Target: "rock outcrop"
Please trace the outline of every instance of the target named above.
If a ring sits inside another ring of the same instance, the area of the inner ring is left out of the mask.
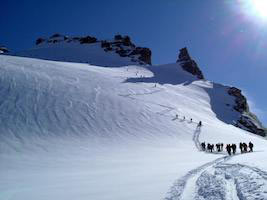
[[[0,54],[7,53],[10,51],[4,46],[0,46]]]
[[[187,48],[183,48],[179,50],[181,51],[180,52],[178,58],[177,63],[179,63],[182,68],[186,71],[190,73],[200,79],[204,79],[203,73],[202,72],[199,68],[197,64],[194,60],[192,60],[188,52]]]
[[[152,54],[150,49],[148,48],[140,47],[136,47],[131,41],[130,37],[128,36],[115,35],[114,40],[115,41],[107,41],[105,40],[101,41],[101,45],[103,49],[104,48],[105,51],[114,51],[122,57],[130,57],[133,62],[139,62],[139,64],[146,64],[151,65],[151,56]]]
[[[137,63],[141,65],[151,65],[151,56],[152,54],[150,49],[142,47],[136,47],[136,45],[132,43],[132,42],[129,36],[115,35],[113,40],[99,40],[96,38],[91,36],[79,37],[71,37],[62,35],[57,33],[46,39],[44,38],[38,38],[36,41],[36,45],[39,45],[53,43],[51,44],[63,42],[70,43],[72,42],[81,44],[82,45],[88,44],[99,43],[105,52],[113,52],[117,53],[120,57],[128,57],[132,60],[130,61]]]
[[[237,88],[233,87],[230,87],[228,90],[228,94],[234,97],[235,97],[235,104],[233,108],[238,112],[240,113],[240,116],[236,123],[234,125],[237,127],[241,128],[258,135],[262,136],[266,136],[266,131],[258,119],[254,114],[250,112],[248,104],[246,99],[244,95],[242,95],[241,90]]]

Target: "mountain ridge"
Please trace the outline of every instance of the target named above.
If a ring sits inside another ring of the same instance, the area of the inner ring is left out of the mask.
[[[133,82],[150,82],[162,80],[163,84],[167,82],[166,78],[171,74],[165,70],[160,70],[161,72],[157,72],[152,64],[151,57],[152,53],[149,48],[141,47],[137,47],[131,40],[129,36],[123,36],[119,34],[115,35],[112,40],[99,40],[95,37],[91,36],[77,37],[78,36],[71,37],[57,33],[47,38],[38,38],[36,41],[36,48],[30,50],[17,53],[15,55],[37,58],[41,58],[49,60],[64,61],[69,61],[81,63],[86,63],[94,65],[113,67],[117,67],[131,65],[136,65],[145,66],[154,73],[155,76],[151,78],[129,78],[128,81]],[[218,118],[227,123],[261,136],[267,136],[267,131],[256,116],[249,109],[246,97],[243,95],[241,90],[235,87],[227,86],[224,92],[233,97],[234,101],[233,106],[225,102],[222,109],[228,110],[229,106],[232,111],[238,113],[229,120],[225,120],[224,112],[216,108],[214,110]],[[193,75],[196,79],[205,80],[204,74],[203,74],[196,61],[192,59],[186,47],[180,49],[176,63],[185,71]],[[160,73],[165,74],[164,78]],[[212,97],[212,92],[208,92]]]

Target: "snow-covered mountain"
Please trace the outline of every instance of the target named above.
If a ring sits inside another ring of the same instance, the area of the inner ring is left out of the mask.
[[[38,44],[38,48],[21,53],[24,57],[0,55],[0,200],[34,199],[43,200],[54,199],[105,200],[110,199],[145,200],[164,199],[168,200],[187,199],[267,199],[267,176],[266,139],[234,126],[248,111],[248,107],[242,107],[245,102],[239,90],[208,81],[185,49],[181,51],[178,62],[171,64],[151,66],[138,61],[131,61],[131,55],[123,57],[112,51],[104,51],[100,42],[85,44],[78,42],[69,42],[63,41],[46,44],[44,40]],[[225,151],[213,154],[200,151],[201,141],[212,143],[235,143],[252,141],[255,146],[253,153],[240,154],[239,149],[236,156],[227,156]],[[197,127],[198,121],[202,121],[203,127]],[[110,42],[113,50],[115,44]],[[183,56],[186,51],[189,57]]]
[[[40,58],[49,60],[88,63],[93,65],[102,66],[114,67],[132,65],[151,65],[151,52],[148,48],[136,47],[136,45],[132,43],[130,37],[128,36],[115,35],[113,40],[99,40],[96,38],[91,36],[81,37],[71,37],[59,34],[55,34],[46,39],[44,38],[38,38],[36,41],[36,47],[32,49],[16,53],[16,55],[35,58]],[[222,103],[222,108],[219,109],[213,108],[218,118],[225,122],[233,125],[261,136],[266,136],[266,131],[260,122],[254,114],[250,112],[246,98],[244,97],[239,89],[234,87],[226,87],[220,91],[225,94],[221,95],[232,95],[235,99],[235,103],[229,102]],[[182,48],[179,53],[177,63],[186,71],[194,75],[200,79],[204,79],[204,76],[197,64],[190,56],[186,48]],[[231,108],[232,113],[224,113]],[[216,99],[215,102],[220,100],[221,99]],[[212,96],[212,92],[209,94]],[[217,98],[213,97],[211,99]]]
[[[55,34],[50,37],[46,39],[42,38],[38,38],[36,41],[36,47],[32,49],[16,53],[16,55],[28,57],[59,61],[75,62],[92,64],[93,65],[115,67],[121,66],[132,65],[136,64],[139,65],[151,65],[151,53],[150,49],[141,47],[137,47],[131,40],[129,36],[114,35],[114,39],[110,40],[99,40],[96,38],[91,36],[81,37],[71,37],[59,34]]]

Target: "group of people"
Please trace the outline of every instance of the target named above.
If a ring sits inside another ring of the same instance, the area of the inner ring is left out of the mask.
[[[223,150],[223,143],[218,143],[214,145],[215,144],[210,144],[209,142],[206,146],[205,142],[202,142],[201,145],[203,151],[204,151],[208,150],[206,151],[213,153],[211,152],[215,151],[215,147],[217,151],[218,152],[224,151]]]
[[[202,121],[199,121],[198,126],[199,127],[203,126],[202,125]],[[176,114],[174,119],[178,119],[180,117],[178,116],[180,115]],[[192,124],[193,120],[191,117],[189,120]],[[186,120],[186,117],[184,116],[181,118],[184,120]]]
[[[218,143],[214,145],[214,144],[207,143],[207,146],[204,141],[203,143],[202,141],[201,146],[201,147],[203,151],[207,151],[212,153],[216,149],[217,152],[222,152],[223,150],[224,144],[222,143]],[[253,152],[253,148],[254,146],[252,142],[249,142],[248,146],[246,143],[244,143],[240,142],[239,146],[241,153],[252,152]],[[226,146],[226,150],[229,155],[236,154],[237,145],[235,144],[227,144]]]
[[[180,117],[178,116],[180,115],[176,114],[174,119],[178,119]],[[193,119],[191,117],[189,121],[192,123],[193,121]],[[181,118],[184,120],[186,120],[186,117],[184,116]]]

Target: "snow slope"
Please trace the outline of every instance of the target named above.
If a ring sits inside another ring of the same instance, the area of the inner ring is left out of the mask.
[[[98,41],[97,43],[81,45],[80,43],[64,43],[48,44],[44,44],[40,46],[36,46],[35,48],[21,52],[17,53],[17,55],[27,57],[39,58],[43,59],[59,61],[77,62],[82,63],[87,63],[95,65],[103,66],[108,65],[109,67],[114,66],[123,66],[131,64],[136,64],[129,58],[120,58],[120,56],[114,52],[105,52],[101,47],[101,45]]]
[[[231,96],[221,96],[224,86],[201,80],[182,70],[178,64],[144,67],[129,65],[120,68],[103,67],[86,64],[61,62],[1,55],[0,62],[0,200],[35,199],[41,200],[56,199],[102,200],[117,199],[135,200],[140,199],[245,199],[266,199],[266,184],[267,159],[265,155],[266,140],[225,123],[217,118],[214,110],[220,110],[222,104],[234,102]],[[233,143],[254,141],[256,152],[229,157],[225,154],[210,154],[199,151],[199,141]],[[204,124],[201,129],[197,129],[197,123],[201,120]],[[233,117],[226,113],[225,118]],[[213,91],[211,95],[206,91]]]
[[[151,53],[150,49],[142,47],[138,47],[134,44],[132,42],[129,36],[115,35],[113,39],[109,40],[97,40],[96,38],[88,36],[86,37],[74,37],[64,36],[59,34],[55,34],[50,37],[46,39],[41,38],[37,39],[35,47],[31,49],[15,53],[15,55],[26,57],[35,58],[39,58],[48,60],[61,61],[84,63],[88,63],[92,65],[113,67],[117,67],[129,65],[151,65]]]

